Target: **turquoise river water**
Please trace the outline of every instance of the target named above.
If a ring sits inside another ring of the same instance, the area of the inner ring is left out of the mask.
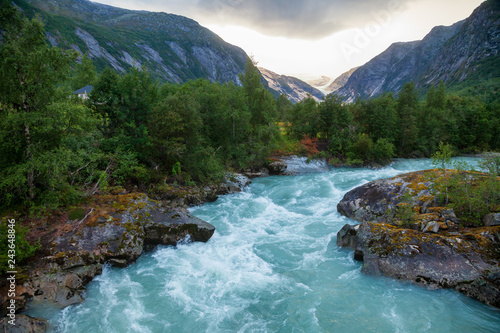
[[[190,332],[454,332],[500,332],[500,311],[464,296],[455,290],[431,290],[406,282],[396,281],[389,278],[367,276],[360,273],[362,263],[354,261],[352,251],[336,247],[336,234],[344,224],[354,222],[338,214],[336,206],[348,190],[372,180],[432,167],[430,160],[398,160],[389,166],[379,170],[346,168],[332,169],[327,172],[255,179],[243,192],[221,197],[215,202],[191,209],[192,214],[212,223],[217,229],[210,242],[180,244],[176,247],[160,247],[156,251],[144,254],[132,265],[123,269],[108,267],[89,284],[85,302],[60,310],[42,305],[34,306],[29,314],[48,318],[54,332]]]

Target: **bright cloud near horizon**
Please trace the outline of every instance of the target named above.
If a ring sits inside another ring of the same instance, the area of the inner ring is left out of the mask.
[[[327,76],[334,78],[354,67],[362,65],[389,47],[392,43],[419,40],[423,38],[434,26],[443,25],[447,26],[466,18],[485,0],[287,0],[92,0],[92,1],[128,9],[166,12],[185,16],[193,19],[214,32],[226,41],[242,48],[257,61],[258,65],[279,74],[295,76],[305,80]]]

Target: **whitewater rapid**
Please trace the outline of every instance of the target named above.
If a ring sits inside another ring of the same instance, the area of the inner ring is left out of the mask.
[[[380,170],[347,168],[333,169],[327,172],[302,174],[294,176],[277,176],[257,179],[241,193],[221,197],[215,202],[191,209],[192,214],[214,225],[217,231],[207,243],[186,243],[173,247],[160,247],[154,252],[143,254],[136,263],[124,269],[108,267],[89,284],[85,302],[62,310],[35,304],[30,314],[48,318],[55,332],[287,332],[498,332],[500,327],[500,311],[468,298],[453,290],[428,290],[422,287],[388,278],[367,276],[360,273],[362,263],[354,261],[352,252],[336,247],[336,234],[344,224],[353,222],[337,213],[336,205],[348,190],[372,180],[432,167],[430,160],[399,160]]]

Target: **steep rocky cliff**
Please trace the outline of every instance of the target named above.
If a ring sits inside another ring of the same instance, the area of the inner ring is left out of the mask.
[[[264,78],[267,82],[270,88],[276,91],[280,94],[286,95],[292,102],[296,103],[310,95],[317,100],[321,100],[324,96],[322,92],[315,88],[314,88],[307,83],[298,79],[294,77],[282,75],[277,74],[271,71],[261,67],[258,68]]]
[[[433,28],[423,40],[403,43],[394,43],[385,51],[354,71],[347,82],[339,89],[335,93],[346,98],[350,103],[359,98],[368,98],[377,96],[384,92],[391,92],[398,93],[405,83],[412,81],[416,83],[416,89],[423,93],[430,85],[437,85],[442,79],[451,90],[484,83],[488,80],[495,80],[497,87],[500,80],[500,70],[498,64],[498,55],[500,36],[500,5],[498,1],[489,0],[485,2],[474,11],[470,17],[449,27],[440,26]]]
[[[225,42],[215,34],[191,19],[173,14],[126,10],[83,0],[18,0],[14,3],[22,8],[29,18],[38,13],[46,25],[47,37],[51,44],[74,49],[81,53],[88,53],[100,70],[109,65],[121,73],[131,66],[138,67],[145,66],[154,76],[162,81],[177,82],[184,82],[191,79],[204,78],[214,81],[225,82],[239,82],[238,75],[244,71],[247,55],[242,49]]]

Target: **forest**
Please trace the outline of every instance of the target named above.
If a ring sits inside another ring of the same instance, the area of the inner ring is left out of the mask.
[[[37,18],[29,20],[11,6],[1,9],[0,21],[6,29],[2,36],[0,52],[0,211],[25,211],[35,215],[48,209],[62,209],[97,193],[104,193],[113,186],[153,193],[161,184],[194,185],[221,181],[227,172],[261,168],[273,156],[288,154],[304,154],[312,158],[326,158],[334,165],[373,166],[387,164],[395,157],[430,157],[443,142],[452,146],[455,154],[500,150],[500,106],[497,99],[485,101],[475,97],[448,94],[444,83],[430,88],[425,96],[419,96],[412,83],[407,83],[397,97],[392,94],[348,104],[335,95],[329,95],[319,102],[310,97],[294,105],[283,95],[275,99],[263,84],[260,73],[250,58],[247,63],[245,71],[240,77],[241,84],[212,82],[200,79],[182,84],[161,83],[154,80],[145,69],[131,68],[122,75],[108,68],[98,74],[92,60],[73,51],[49,46],[45,39],[43,23]],[[94,85],[89,97],[84,101],[71,93],[86,85]]]

